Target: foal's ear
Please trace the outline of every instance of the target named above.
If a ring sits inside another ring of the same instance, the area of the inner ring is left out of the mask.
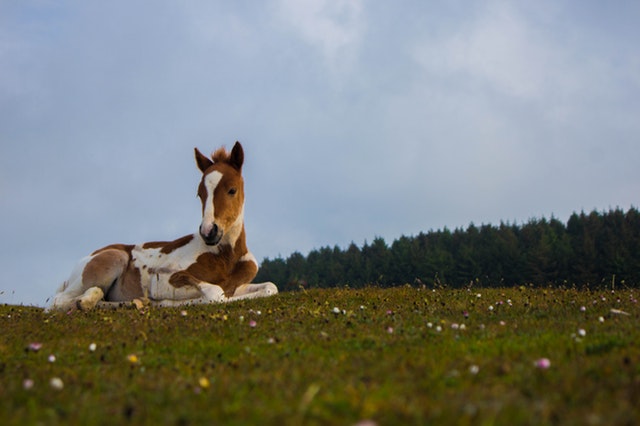
[[[230,165],[235,168],[239,171],[241,171],[244,160],[244,154],[243,149],[240,143],[236,141],[230,155],[229,162]]]
[[[199,151],[196,147],[195,149],[195,157],[197,165],[201,172],[204,173],[209,167],[213,165],[213,162]]]

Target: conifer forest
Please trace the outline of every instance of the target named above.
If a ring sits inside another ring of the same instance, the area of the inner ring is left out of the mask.
[[[465,229],[461,228],[422,232],[414,236],[402,236],[389,244],[380,236],[360,247],[353,242],[345,249],[336,246],[317,249],[305,255],[295,252],[287,258],[264,259],[255,282],[273,281],[283,290],[295,290],[303,288],[346,286],[357,288],[372,285],[387,287],[408,284],[433,286],[444,285],[455,288],[473,284],[486,287],[500,287],[520,285],[547,286],[615,286],[640,287],[640,211],[633,207],[626,212],[618,208],[607,212],[573,213],[566,224],[555,218],[532,219],[522,224],[477,225],[471,224]]]

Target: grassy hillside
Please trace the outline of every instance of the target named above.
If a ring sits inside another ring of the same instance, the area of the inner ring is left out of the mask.
[[[640,421],[640,348],[639,309],[634,290],[582,291],[571,289],[419,289],[406,287],[389,289],[333,289],[281,294],[269,299],[185,308],[49,313],[35,307],[0,306],[0,414],[3,424],[199,424],[354,424],[367,419],[379,424],[631,424]]]

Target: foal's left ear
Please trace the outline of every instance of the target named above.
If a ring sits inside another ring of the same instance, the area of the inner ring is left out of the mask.
[[[195,149],[195,157],[197,165],[201,172],[204,173],[209,167],[213,165],[213,162],[199,151],[196,147]]]
[[[243,149],[240,143],[237,140],[232,149],[229,160],[229,164],[233,167],[239,171],[241,171],[244,160],[244,154]]]

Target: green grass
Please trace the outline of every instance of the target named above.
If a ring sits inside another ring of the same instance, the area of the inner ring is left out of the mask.
[[[383,424],[594,424],[634,424],[640,421],[640,351],[639,309],[634,290],[598,291],[529,288],[452,290],[404,288],[332,289],[280,294],[274,298],[196,307],[61,313],[47,313],[36,307],[0,306],[0,421],[4,424],[340,424],[349,425],[367,419]],[[552,362],[548,369],[537,368],[534,363],[543,356]],[[65,383],[62,389],[51,388],[50,380],[56,376]],[[31,343],[42,343],[40,350],[28,349]],[[25,380],[33,380],[33,386],[25,389]],[[612,313],[611,308],[631,314]]]

